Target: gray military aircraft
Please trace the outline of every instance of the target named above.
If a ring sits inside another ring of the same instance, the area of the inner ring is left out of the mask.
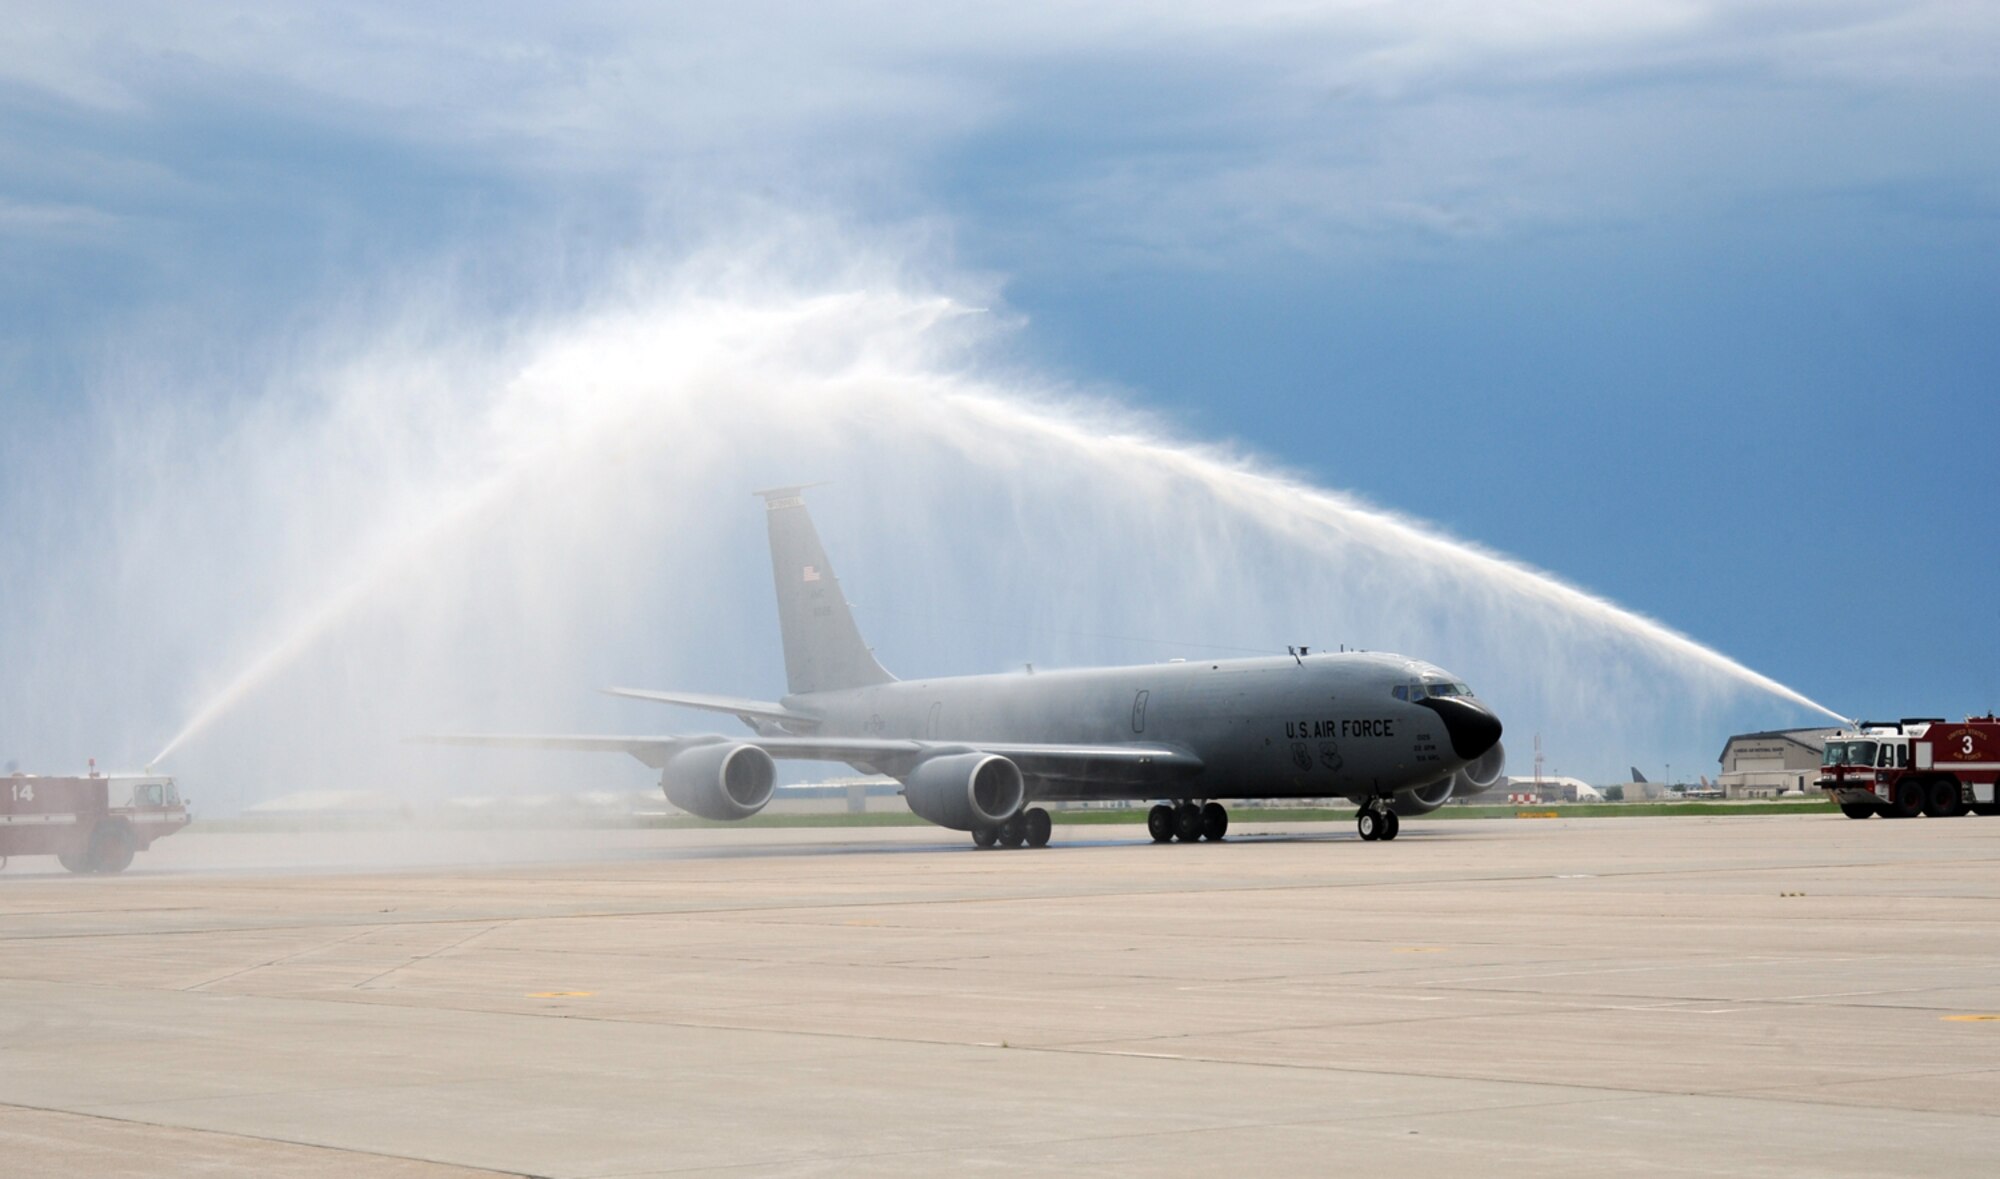
[[[775,796],[777,758],[835,762],[898,779],[910,810],[934,824],[970,833],[979,847],[1045,846],[1052,830],[1044,800],[1155,800],[1147,824],[1154,841],[1222,839],[1230,821],[1220,799],[1344,797],[1356,804],[1362,840],[1395,839],[1402,815],[1422,814],[1502,780],[1501,722],[1462,682],[1432,664],[1384,653],[1295,651],[1286,656],[966,676],[900,682],[880,665],[864,642],[797,487],[763,491],[789,689],[780,702],[615,688],[610,693],[737,716],[753,736],[449,735],[429,738],[440,743],[624,752],[661,771],[662,791],[675,806],[705,819],[734,820],[756,815]]]

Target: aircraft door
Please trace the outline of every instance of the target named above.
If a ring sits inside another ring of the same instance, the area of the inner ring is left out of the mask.
[[[1150,694],[1149,690],[1140,690],[1135,697],[1132,713],[1132,730],[1135,734],[1144,732],[1147,706]]]
[[[928,712],[926,726],[926,738],[933,740],[938,740],[941,734],[941,723],[942,701],[932,702]]]

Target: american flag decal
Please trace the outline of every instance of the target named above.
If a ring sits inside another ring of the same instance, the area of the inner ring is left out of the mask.
[[[811,565],[803,567],[803,582],[815,582],[821,580],[821,574],[817,568]]]

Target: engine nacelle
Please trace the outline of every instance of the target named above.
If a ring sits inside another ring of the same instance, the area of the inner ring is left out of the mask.
[[[1497,742],[1479,758],[1465,766],[1459,773],[1460,783],[1456,793],[1461,796],[1482,792],[1500,782],[1505,771],[1506,759],[1504,747]]]
[[[1397,791],[1389,804],[1399,815],[1409,816],[1425,814],[1436,810],[1455,797],[1465,797],[1478,794],[1498,783],[1502,778],[1505,766],[1505,753],[1503,747],[1497,743],[1486,753],[1451,776],[1425,787]]]
[[[905,782],[904,796],[911,811],[930,822],[953,830],[971,831],[998,826],[1019,814],[1025,802],[1025,781],[1018,767],[1005,757],[977,752],[935,757],[920,764]]]
[[[1460,777],[1455,774],[1429,786],[1398,791],[1389,801],[1390,807],[1399,815],[1407,817],[1429,813],[1436,810],[1450,800]]]
[[[714,820],[738,820],[750,817],[765,807],[774,795],[776,772],[774,761],[766,751],[752,744],[723,742],[696,746],[678,753],[667,762],[661,774],[661,787],[667,799],[675,806],[698,817]]]

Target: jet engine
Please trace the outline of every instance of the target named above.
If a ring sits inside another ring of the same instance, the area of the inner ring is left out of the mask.
[[[666,798],[678,808],[702,818],[714,820],[740,820],[757,814],[774,796],[776,769],[772,757],[760,747],[744,743],[723,742],[694,746],[673,756],[662,769],[661,786]]]
[[[1496,742],[1486,753],[1463,768],[1456,777],[1460,780],[1456,793],[1460,796],[1478,793],[1490,788],[1500,781],[1505,769],[1506,760],[1503,746]]]
[[[904,796],[911,811],[928,821],[947,828],[964,831],[996,827],[1020,813],[1026,798],[1022,771],[1006,757],[977,752],[935,757],[921,763],[905,782]]]
[[[1454,774],[1428,786],[1397,791],[1388,804],[1398,815],[1407,816],[1421,815],[1434,811],[1449,801],[1459,780],[1459,775]]]
[[[1420,815],[1434,811],[1454,797],[1465,797],[1480,793],[1500,781],[1505,765],[1505,751],[1497,742],[1487,752],[1452,775],[1428,786],[1398,791],[1390,801],[1390,807],[1402,816]]]

